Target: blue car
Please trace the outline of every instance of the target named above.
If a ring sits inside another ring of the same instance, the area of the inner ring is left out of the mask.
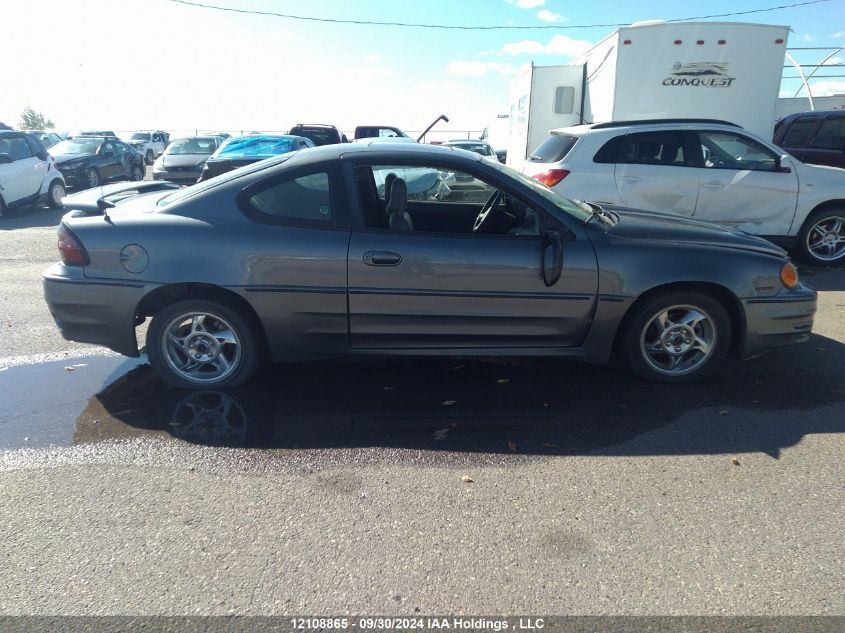
[[[272,157],[301,149],[315,146],[311,140],[305,137],[293,135],[274,135],[252,134],[251,135],[231,138],[212,154],[207,160],[198,180],[200,182],[230,171],[234,169]]]

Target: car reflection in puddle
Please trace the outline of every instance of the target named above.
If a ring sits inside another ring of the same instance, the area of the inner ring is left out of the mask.
[[[837,431],[829,416],[806,416],[796,411],[841,401],[845,394],[837,377],[825,373],[797,371],[785,379],[776,362],[737,364],[730,371],[702,385],[646,385],[615,369],[546,359],[513,361],[406,358],[295,363],[268,367],[243,387],[229,390],[184,391],[166,387],[145,364],[129,370],[92,398],[76,421],[72,442],[79,444],[154,436],[208,446],[274,449],[318,449],[375,447],[509,454],[678,454],[759,451],[776,456],[781,448],[796,444],[805,433]]]

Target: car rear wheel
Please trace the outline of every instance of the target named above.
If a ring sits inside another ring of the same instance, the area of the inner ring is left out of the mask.
[[[134,165],[131,169],[131,181],[139,181],[143,180],[144,176],[144,169],[138,165]]]
[[[50,185],[49,190],[48,188],[47,203],[48,207],[53,208],[62,208],[62,199],[65,195],[65,188],[63,184],[60,180],[54,180]]]
[[[154,156],[152,150],[147,150],[147,151],[145,155],[145,163],[148,165],[152,165],[154,161]]]
[[[621,348],[628,367],[640,377],[653,382],[675,383],[696,382],[709,376],[724,360],[729,350],[732,336],[731,321],[724,307],[710,295],[696,292],[667,292],[653,297],[635,305],[622,330]]]
[[[96,169],[90,168],[85,172],[86,180],[88,188],[92,188],[97,187],[100,183],[100,179],[99,174]]]
[[[261,340],[254,325],[238,308],[227,303],[197,299],[186,299],[164,308],[153,319],[147,334],[147,351],[151,366],[165,382],[179,388],[221,388],[238,386],[246,381],[254,374],[261,362]]]
[[[800,247],[802,256],[810,263],[822,266],[839,264],[845,260],[845,209],[827,209],[812,214],[805,223],[800,236]]]

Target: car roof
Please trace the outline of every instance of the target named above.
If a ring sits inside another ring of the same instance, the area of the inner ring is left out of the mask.
[[[294,126],[290,129],[301,128],[308,128],[327,129],[331,129],[335,130],[339,129],[336,126],[328,124],[307,124],[299,123]]]
[[[374,139],[368,142],[349,143],[326,145],[299,151],[291,157],[290,164],[314,163],[347,157],[364,158],[371,156],[380,160],[403,159],[419,160],[460,157],[475,162],[483,160],[483,157],[475,153],[455,148],[422,144],[395,142]]]
[[[833,110],[817,110],[792,113],[783,117],[782,121],[788,119],[796,118],[802,116],[845,116],[845,109],[837,109]]]
[[[553,129],[549,134],[564,134],[572,136],[583,136],[593,131],[604,131],[615,132],[629,129],[633,130],[644,129],[670,130],[677,129],[699,129],[744,130],[741,126],[725,121],[721,121],[713,119],[656,119],[649,121],[614,122],[611,124],[584,124]]]

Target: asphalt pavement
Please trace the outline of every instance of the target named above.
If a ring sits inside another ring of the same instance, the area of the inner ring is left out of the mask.
[[[241,389],[194,393],[168,389],[153,376],[144,359],[127,359],[60,338],[41,298],[40,272],[56,259],[55,226],[61,213],[42,208],[0,222],[0,614],[457,614],[774,615],[845,614],[845,270],[801,269],[805,281],[820,290],[820,308],[811,342],[743,363],[731,362],[706,384],[674,387],[641,383],[620,369],[553,360],[381,359],[309,362],[270,367]]]

